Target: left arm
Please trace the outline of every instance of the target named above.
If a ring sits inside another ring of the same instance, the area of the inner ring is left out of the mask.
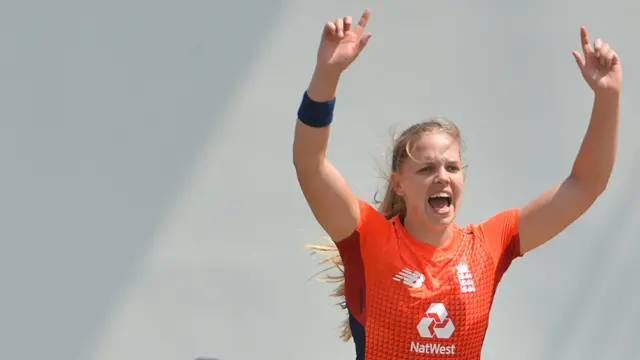
[[[622,76],[619,58],[608,45],[597,39],[592,50],[585,29],[581,28],[581,34],[584,57],[574,51],[573,53],[583,76],[594,92],[595,96],[591,118],[588,128],[570,174],[562,183],[549,190],[520,210],[519,221],[520,249],[523,254],[538,247],[557,235],[586,212],[606,188],[614,165],[617,149],[619,114],[619,99]]]

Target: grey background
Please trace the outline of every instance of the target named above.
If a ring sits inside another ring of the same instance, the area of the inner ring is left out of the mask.
[[[636,275],[638,199],[636,188],[639,179],[637,125],[640,50],[635,39],[640,27],[640,5],[632,1],[586,1],[486,2],[241,0],[177,1],[60,1],[0,1],[0,162],[2,169],[0,192],[0,282],[0,359],[37,358],[68,360],[176,360],[207,356],[223,359],[353,359],[353,344],[340,343],[338,326],[344,315],[328,296],[333,286],[307,280],[318,268],[302,247],[322,236],[298,189],[290,156],[295,112],[312,71],[320,32],[325,21],[349,14],[357,18],[366,6],[373,8],[370,45],[342,80],[329,156],[359,195],[369,200],[380,185],[375,166],[383,166],[391,130],[431,115],[445,115],[457,121],[466,139],[469,173],[460,223],[477,222],[504,208],[522,205],[567,175],[589,120],[592,95],[579,73],[570,51],[579,48],[579,25],[587,25],[591,35],[609,41],[622,58],[625,74],[619,157],[609,189],[585,216],[553,241],[516,262],[501,282],[483,352],[486,359],[638,359],[635,344],[640,316]]]

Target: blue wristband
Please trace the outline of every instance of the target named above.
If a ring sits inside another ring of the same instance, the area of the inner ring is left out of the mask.
[[[318,128],[329,126],[333,119],[333,115],[336,97],[326,102],[317,102],[311,99],[305,90],[298,112],[298,119],[303,123],[311,127]]]

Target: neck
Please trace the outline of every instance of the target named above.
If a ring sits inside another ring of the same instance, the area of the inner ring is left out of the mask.
[[[415,240],[437,247],[445,245],[452,237],[454,228],[454,224],[452,223],[448,225],[439,225],[431,224],[416,216],[411,216],[411,214],[407,214],[403,222],[406,230]]]

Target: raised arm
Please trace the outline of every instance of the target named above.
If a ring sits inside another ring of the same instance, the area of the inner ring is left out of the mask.
[[[331,238],[336,242],[348,237],[356,228],[360,217],[358,200],[352,193],[346,181],[332,164],[326,159],[326,153],[338,82],[342,73],[357,57],[367,44],[371,34],[362,35],[371,11],[366,9],[357,25],[352,30],[352,19],[348,16],[326,24],[323,30],[321,41],[318,51],[316,68],[309,86],[303,97],[298,113],[293,146],[293,160],[301,189],[316,219]]]
[[[574,50],[573,54],[584,78],[594,92],[594,103],[590,122],[581,146],[569,176],[564,181],[521,209],[519,219],[521,253],[532,250],[554,237],[578,218],[591,206],[606,188],[614,165],[617,147],[619,114],[619,101],[622,79],[621,63],[616,53],[605,43],[596,38],[592,49],[586,30],[583,26],[580,33],[584,57]]]

